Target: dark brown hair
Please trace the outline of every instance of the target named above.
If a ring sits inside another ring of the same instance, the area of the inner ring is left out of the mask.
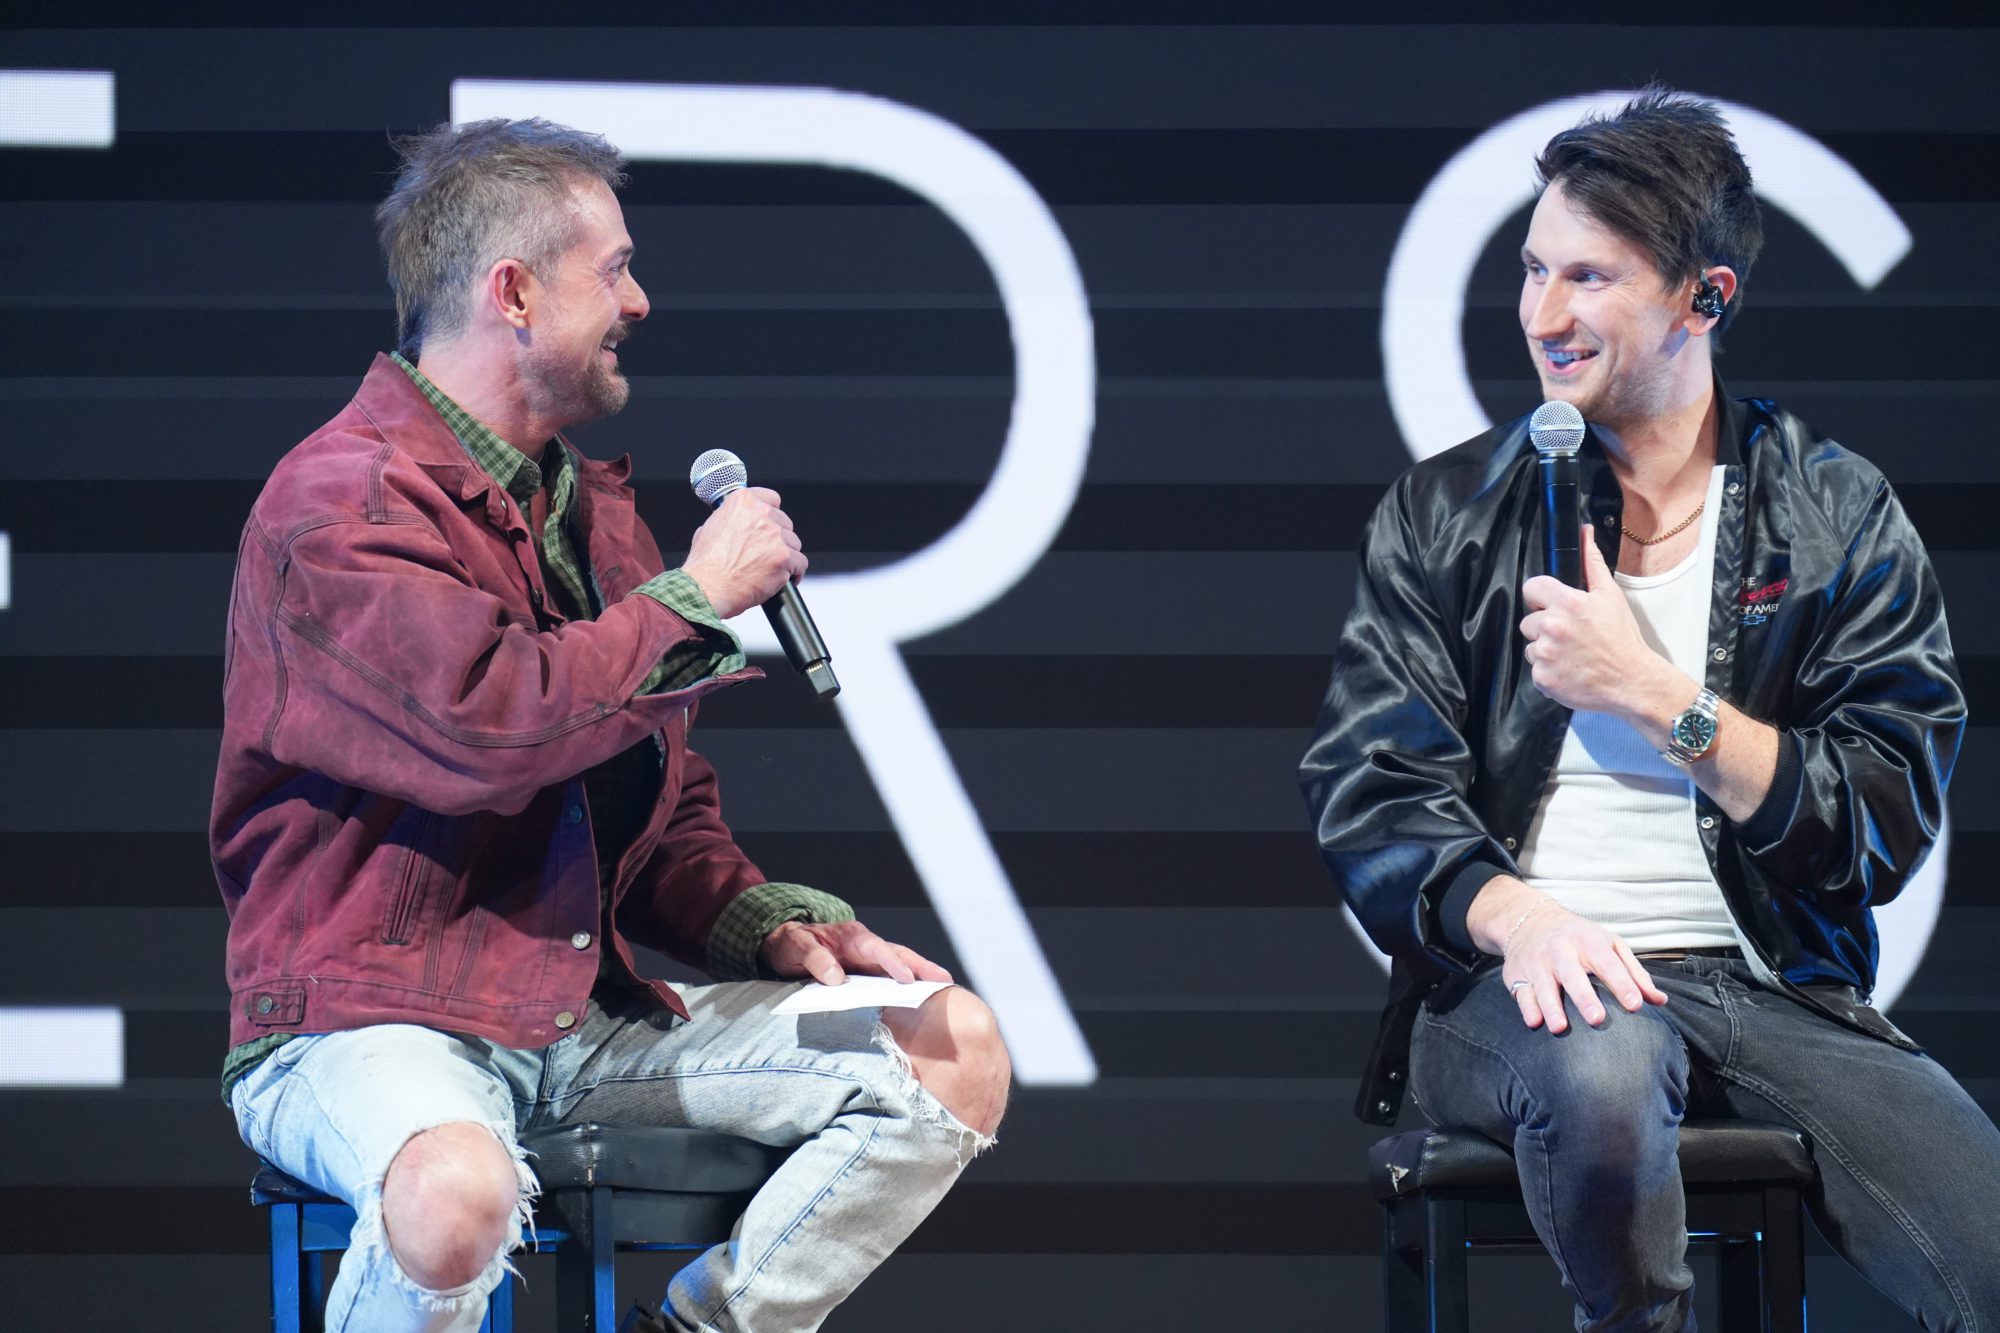
[[[1751,173],[1717,106],[1713,103],[1654,83],[1615,114],[1592,116],[1550,140],[1535,164],[1543,187],[1560,183],[1568,205],[1646,251],[1665,286],[1689,283],[1705,268],[1722,264],[1737,273],[1738,287],[1715,330],[1719,333],[1734,319],[1750,270],[1764,243],[1761,212],[1753,191]]]

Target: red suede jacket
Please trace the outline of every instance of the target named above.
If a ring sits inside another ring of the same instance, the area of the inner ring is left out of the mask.
[[[212,857],[231,923],[227,953],[232,1045],[271,1032],[319,1032],[400,1021],[469,1032],[518,1049],[550,1044],[581,1016],[599,967],[601,905],[581,773],[653,734],[665,748],[664,777],[656,807],[616,869],[611,914],[633,940],[701,968],[710,927],[727,901],[766,878],[737,847],[719,815],[714,772],[686,743],[696,699],[755,671],[707,679],[686,690],[633,697],[662,654],[700,632],[651,597],[627,595],[664,566],[658,548],[636,514],[627,461],[581,464],[578,517],[606,609],[596,621],[567,621],[555,612],[523,514],[467,453],[407,376],[388,357],[378,357],[348,408],[283,458],[255,505],[241,539],[229,613],[223,737],[210,826]],[[613,970],[685,1015],[670,988],[634,978],[628,940],[612,932]]]

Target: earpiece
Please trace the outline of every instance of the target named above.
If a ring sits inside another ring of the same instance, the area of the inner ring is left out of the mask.
[[[1693,313],[1711,318],[1719,318],[1724,314],[1725,304],[1720,288],[1704,273],[1698,276],[1692,301]]]

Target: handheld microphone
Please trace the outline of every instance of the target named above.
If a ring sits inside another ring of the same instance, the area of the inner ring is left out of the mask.
[[[1579,536],[1579,469],[1577,454],[1585,433],[1585,422],[1579,410],[1567,402],[1550,401],[1537,408],[1530,420],[1529,435],[1537,452],[1543,490],[1547,572],[1571,587],[1585,588]]]
[[[841,687],[831,667],[831,656],[796,586],[788,580],[776,595],[764,602],[761,607],[794,669],[801,673],[812,686],[817,698],[823,701],[836,697]],[[712,449],[700,454],[691,468],[690,483],[696,498],[713,507],[747,484],[747,472],[741,460],[728,450]]]

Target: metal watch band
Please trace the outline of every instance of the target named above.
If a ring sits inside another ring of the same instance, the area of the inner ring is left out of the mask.
[[[1685,767],[1703,756],[1713,744],[1719,719],[1719,697],[1705,686],[1698,693],[1693,703],[1670,722],[1667,748],[1660,752],[1663,758],[1678,766]],[[1695,744],[1683,738],[1684,731],[1697,733]]]

